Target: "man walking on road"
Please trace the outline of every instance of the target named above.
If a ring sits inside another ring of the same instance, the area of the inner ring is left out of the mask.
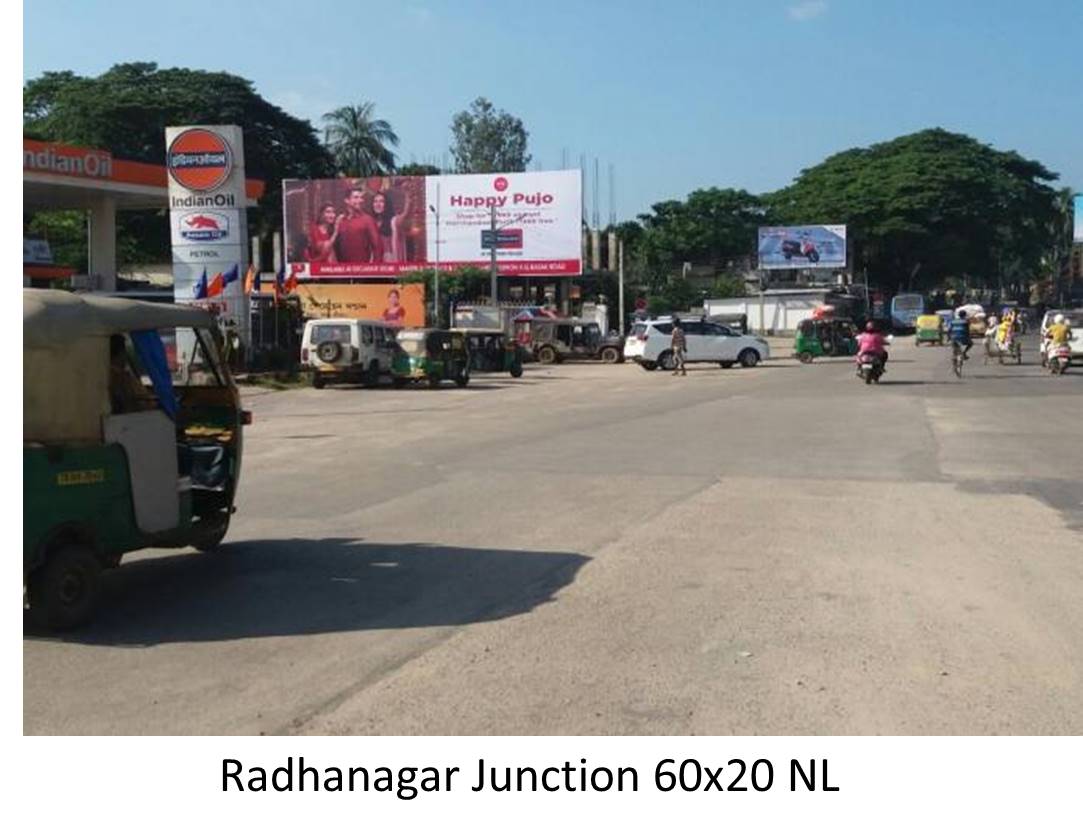
[[[685,334],[679,318],[674,317],[671,339],[671,349],[674,359],[674,366],[673,375],[686,375],[685,362],[686,343]]]

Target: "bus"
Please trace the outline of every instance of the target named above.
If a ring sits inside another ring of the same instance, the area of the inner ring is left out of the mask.
[[[894,296],[891,302],[890,311],[892,326],[899,329],[914,329],[917,317],[924,313],[924,297],[920,294],[899,294]]]

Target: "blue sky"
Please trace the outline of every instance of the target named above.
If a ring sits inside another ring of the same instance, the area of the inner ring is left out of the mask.
[[[617,219],[631,218],[659,200],[682,197],[698,186],[742,187],[754,191],[774,190],[833,152],[933,126],[969,133],[984,142],[1036,158],[1061,175],[1061,184],[1083,190],[1083,0],[720,0],[716,2],[562,2],[525,3],[419,0],[280,2],[155,3],[36,0],[24,5],[24,77],[55,68],[95,75],[117,62],[139,60],[235,73],[252,80],[262,95],[295,115],[314,120],[336,105],[370,99],[401,136],[400,160],[439,158],[447,151],[450,117],[480,94],[523,119],[530,133],[531,167],[555,168],[588,157],[587,196],[591,200],[594,157],[600,164],[599,215],[609,219],[607,166],[615,166]]]

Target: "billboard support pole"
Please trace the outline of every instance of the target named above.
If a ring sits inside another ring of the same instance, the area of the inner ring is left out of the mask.
[[[768,280],[769,272],[765,270],[760,280],[759,309],[760,331],[761,335],[766,335],[767,331],[765,317],[765,294],[766,284]]]
[[[497,229],[496,222],[496,207],[491,205],[490,242],[490,278],[491,302],[494,306],[497,304],[498,294],[496,240]]]

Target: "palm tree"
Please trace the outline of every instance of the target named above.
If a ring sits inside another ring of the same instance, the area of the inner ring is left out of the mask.
[[[374,102],[362,102],[356,105],[349,105],[338,108],[324,115],[325,131],[325,142],[334,156],[340,172],[348,176],[359,177],[392,173],[395,168],[395,156],[387,146],[397,147],[400,140],[386,120],[373,118]]]

